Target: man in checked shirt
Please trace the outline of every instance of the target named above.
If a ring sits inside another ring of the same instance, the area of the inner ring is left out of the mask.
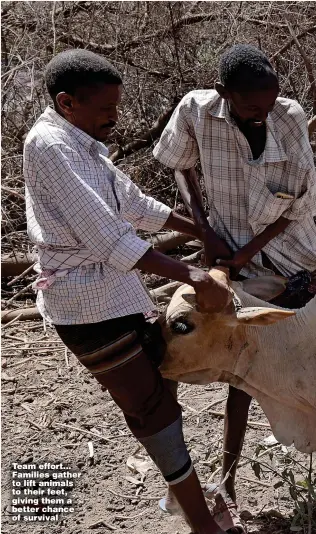
[[[250,277],[277,274],[289,277],[290,282],[282,299],[286,307],[301,307],[315,294],[316,251],[316,182],[313,156],[308,136],[307,122],[302,108],[296,101],[279,97],[279,85],[277,76],[267,58],[261,51],[250,45],[236,45],[225,52],[220,61],[219,72],[220,81],[215,85],[215,90],[194,90],[187,94],[179,103],[154,150],[154,156],[163,164],[176,170],[175,176],[183,198],[202,232],[207,264],[229,266],[232,277]],[[229,495],[235,502],[234,480],[251,397],[230,386],[225,421],[223,475],[230,473],[225,485]],[[194,165],[200,161],[209,208],[208,218],[204,213],[202,195]]]
[[[134,436],[143,444],[173,491],[195,533],[200,534],[219,534],[223,532],[210,514],[183,438],[180,408],[158,370],[161,359],[156,343],[149,345],[144,314],[153,310],[154,305],[138,273],[138,269],[190,284],[195,288],[201,311],[222,310],[230,300],[229,288],[215,282],[204,271],[169,258],[152,249],[151,245],[137,237],[134,228],[157,231],[164,227],[201,237],[192,220],[177,215],[163,204],[143,194],[135,184],[110,162],[104,142],[117,120],[117,108],[121,97],[122,81],[118,72],[103,58],[85,50],[72,50],[56,55],[45,69],[46,84],[54,105],[45,110],[27,136],[24,149],[24,168],[28,235],[37,248],[39,257],[39,277],[34,287],[38,290],[37,304],[42,316],[53,324],[62,340],[106,389],[123,412],[127,423]]]

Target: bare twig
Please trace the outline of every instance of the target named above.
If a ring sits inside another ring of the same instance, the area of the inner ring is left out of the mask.
[[[56,27],[55,20],[56,8],[57,2],[53,2],[52,13],[52,21],[53,39],[53,55],[55,55],[56,51]]]
[[[310,59],[300,44],[296,35],[288,19],[286,18],[289,31],[303,60],[307,71],[308,77],[310,84],[310,90],[312,95],[313,103],[313,114],[316,115],[316,91],[315,76],[313,70],[312,64]]]
[[[23,201],[25,201],[25,197],[20,193],[19,192],[4,185],[1,185],[1,189],[11,195],[13,195],[19,198]]]
[[[177,102],[160,115],[150,130],[145,133],[140,134],[140,138],[136,140],[131,142],[123,147],[119,147],[110,157],[111,161],[114,163],[123,158],[141,149],[151,145],[155,139],[159,137],[171,116],[177,104]]]
[[[184,82],[181,66],[178,47],[178,37],[175,26],[175,22],[174,20],[172,6],[170,2],[168,2],[168,7],[171,23],[173,42],[174,40],[174,45],[175,53],[177,64],[179,74],[180,86],[180,92],[181,90],[181,84]]]
[[[6,301],[6,304],[10,304],[12,302],[20,296],[25,293],[32,287],[33,283],[32,281],[31,283],[30,283],[19,291],[18,293],[14,294],[11,298]]]
[[[14,278],[14,279],[7,283],[7,287],[8,285],[9,287],[13,285],[18,281],[28,274],[31,270],[32,271],[35,264],[34,262],[33,264],[28,267],[19,275]]]
[[[281,55],[289,49],[295,42],[294,38],[292,37],[289,41],[275,52],[270,58],[271,61],[274,61],[277,57]],[[297,34],[296,38],[299,39],[309,34],[316,32],[316,25],[314,25],[309,27]]]

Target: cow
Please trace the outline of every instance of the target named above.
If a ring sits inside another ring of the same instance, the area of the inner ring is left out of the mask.
[[[265,277],[236,282],[230,282],[227,269],[217,268],[210,271],[210,276],[229,285],[233,296],[231,303],[221,313],[205,314],[196,310],[194,289],[184,284],[176,290],[161,321],[164,339],[167,343],[167,351],[160,369],[163,376],[174,384],[181,382],[193,384],[208,384],[212,382],[224,382],[244,392],[247,398],[253,397],[257,400],[267,417],[274,435],[281,443],[288,446],[292,444],[301,452],[310,453],[316,450],[316,296],[304,308],[291,311],[265,302],[282,291],[277,288],[284,283],[281,277]],[[235,445],[236,450],[241,450],[248,415],[238,426],[236,436],[231,438],[241,442]],[[234,472],[227,485],[228,492],[235,501],[234,486],[235,465]]]

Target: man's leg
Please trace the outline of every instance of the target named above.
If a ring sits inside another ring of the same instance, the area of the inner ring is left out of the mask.
[[[251,397],[246,393],[229,385],[229,392],[226,405],[224,425],[223,460],[222,479],[229,473],[229,475],[224,485],[225,489],[232,500],[236,503],[235,482],[235,478],[237,467],[243,444],[246,428]]]
[[[166,385],[157,369],[143,350],[136,330],[132,329],[130,321],[127,327],[121,319],[92,325],[81,325],[77,327],[55,327],[64,342],[79,360],[108,391],[116,403],[123,411],[127,424],[134,435],[145,448],[160,470],[182,508],[195,534],[219,534],[223,532],[212,518],[205,501],[203,493],[184,442],[182,430],[181,409]]]

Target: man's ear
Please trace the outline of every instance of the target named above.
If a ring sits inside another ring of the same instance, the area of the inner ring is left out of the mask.
[[[221,82],[217,81],[215,84],[215,88],[218,93],[222,98],[227,99],[229,98],[229,93],[225,88],[223,84]]]
[[[295,315],[295,312],[290,310],[284,310],[265,308],[246,307],[241,309],[237,311],[236,315],[237,323],[234,324],[240,325],[243,324],[249,326],[266,326],[287,318],[291,316]]]
[[[270,276],[266,276],[249,279],[244,280],[241,284],[244,291],[247,293],[267,302],[278,296],[283,293],[286,287],[287,278],[279,276],[272,275]]]
[[[73,96],[69,94],[64,92],[61,92],[57,94],[56,98],[56,102],[58,107],[64,116],[68,116],[72,114],[73,112]]]

